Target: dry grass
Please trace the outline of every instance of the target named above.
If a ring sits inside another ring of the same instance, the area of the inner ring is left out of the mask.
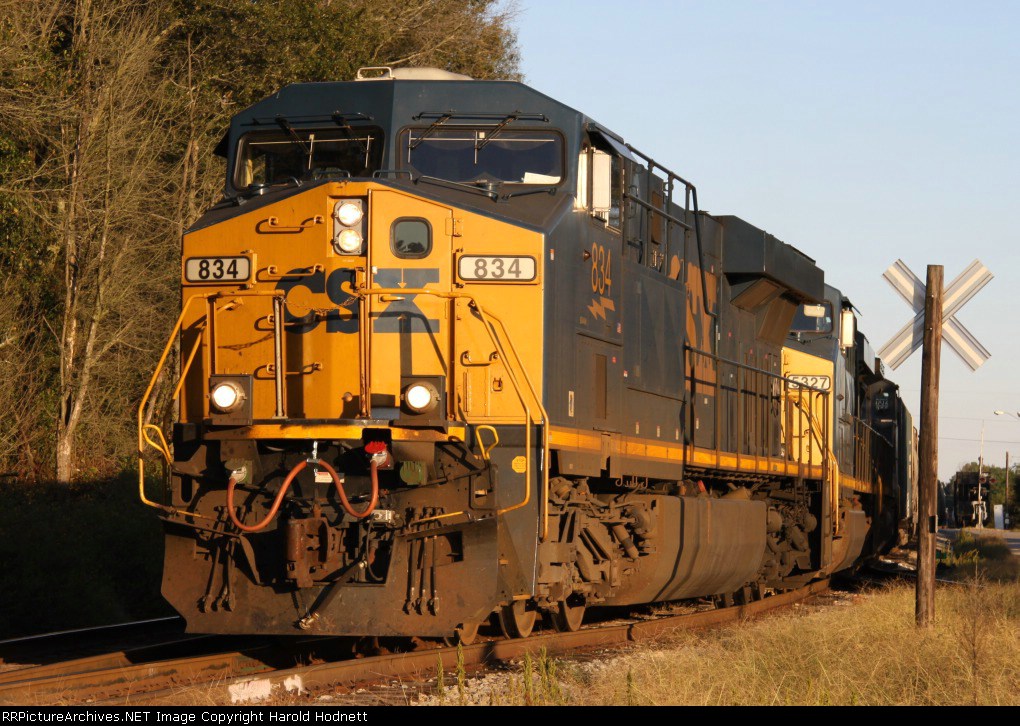
[[[596,662],[555,662],[540,655],[535,662],[529,659],[509,673],[485,677],[442,699],[448,704],[697,705],[758,705],[871,704],[921,705],[1020,704],[1016,683],[1020,677],[1020,587],[1016,585],[975,581],[963,586],[942,586],[937,595],[937,623],[933,629],[919,632],[914,625],[914,587],[902,584],[859,597],[853,606],[791,611],[735,627],[694,633],[679,633],[665,642],[641,646],[625,654]]]
[[[1012,555],[1004,539],[996,534],[978,534],[963,530],[952,544],[952,551],[944,561],[945,569],[939,572],[949,579],[960,580],[978,577],[984,580],[999,582],[1020,582],[1020,558]]]

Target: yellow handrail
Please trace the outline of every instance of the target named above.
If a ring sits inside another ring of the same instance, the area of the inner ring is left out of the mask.
[[[145,466],[144,457],[146,445],[153,447],[164,457],[168,464],[172,464],[172,458],[167,441],[160,427],[145,422],[145,411],[154,388],[163,371],[174,343],[181,332],[185,318],[192,304],[197,300],[203,300],[207,304],[215,298],[266,296],[271,297],[283,295],[278,291],[235,290],[235,291],[200,294],[193,294],[185,302],[172,330],[165,347],[138,407],[138,477],[139,497],[143,504],[168,512],[209,519],[214,518],[192,512],[180,512],[174,508],[148,499],[144,489],[144,474]],[[209,328],[207,322],[199,326],[199,335],[183,364],[178,381],[175,385],[171,397],[171,401],[176,401],[192,364]],[[158,433],[159,442],[153,441],[146,432],[151,429]]]
[[[548,415],[521,360],[503,321],[484,309],[472,295],[466,293],[441,291],[423,288],[362,288],[355,291],[358,296],[409,295],[426,295],[450,300],[465,299],[480,316],[490,340],[506,363],[506,371],[524,410],[526,424],[525,431],[525,476],[526,486],[524,499],[513,505],[496,511],[498,516],[525,506],[530,502],[532,462],[531,449],[531,425],[537,424],[542,426],[542,442],[543,464],[541,471],[543,493],[548,494],[548,458],[549,436]],[[541,416],[539,420],[534,419],[521,384],[507,354],[507,348],[513,353],[513,363],[518,366]],[[506,347],[494,324],[489,321],[496,321],[506,337]],[[547,511],[543,521],[543,538],[548,534]]]
[[[145,505],[166,511],[171,508],[147,498],[144,488],[144,456],[146,443],[160,450],[145,434],[146,428],[152,424],[145,424],[145,410],[152,392],[162,372],[174,343],[180,333],[185,317],[193,302],[200,299],[206,301],[217,293],[191,295],[185,303],[176,321],[163,352],[138,407],[138,468],[139,476],[138,483],[140,500]],[[188,365],[182,373],[182,381],[193,358],[194,350],[188,359]],[[175,388],[175,394],[179,394],[180,388],[179,383]],[[165,444],[161,430],[160,435]]]
[[[512,343],[509,332],[501,319],[490,313],[490,317],[498,322],[510,345],[516,363],[520,369],[541,413],[544,422],[543,427],[542,458],[542,505],[544,512],[542,519],[542,540],[546,539],[548,532],[548,497],[549,477],[548,473],[549,451],[548,415],[539,397],[524,365]],[[527,451],[530,458],[530,444]],[[525,502],[517,506],[524,506]]]
[[[144,438],[147,443],[161,453],[168,465],[172,463],[172,458],[167,441],[160,427],[153,424],[147,424],[143,426],[143,434]],[[159,438],[159,442],[153,441],[148,435],[144,434],[148,430],[154,430]]]
[[[543,496],[548,497],[548,482],[549,438],[548,415],[503,321],[483,308],[473,296],[465,293],[449,292],[426,289],[377,288],[355,290],[360,297],[391,295],[426,295],[452,300],[465,299],[481,319],[488,336],[506,364],[506,370],[524,411],[525,429],[525,493],[522,501],[496,511],[499,516],[526,506],[531,501],[531,476],[533,469],[531,449],[531,425],[542,425],[542,466],[540,472]],[[174,509],[147,499],[144,489],[144,454],[146,445],[156,448],[169,463],[173,461],[162,432],[157,426],[145,423],[144,416],[148,402],[157,381],[161,375],[174,342],[181,331],[186,315],[194,301],[200,299],[208,302],[215,298],[243,296],[277,296],[280,291],[233,291],[226,293],[195,294],[187,299],[174,326],[148,386],[139,404],[138,421],[139,497],[144,504],[164,510]],[[172,400],[177,400],[185,379],[209,325],[201,325],[202,334],[190,351],[181,372],[180,379],[173,389]],[[160,443],[151,440],[145,432],[151,427],[159,432]],[[546,510],[542,525],[542,538],[546,538],[548,530],[548,514]],[[536,404],[540,418],[534,418],[527,393]],[[528,389],[519,381],[517,367]],[[205,516],[185,511],[190,516]]]
[[[476,426],[475,433],[481,455],[484,461],[488,462],[490,457],[490,453],[499,443],[498,431],[492,425],[480,425]],[[483,430],[491,433],[493,437],[493,442],[486,447],[480,435]]]
[[[834,485],[840,480],[839,462],[832,450],[828,445],[827,436],[822,432],[814,413],[810,408],[803,405],[802,394],[798,393],[796,400],[792,395],[788,395],[788,400],[807,416],[810,434],[818,441],[823,453],[824,477],[826,484],[830,490],[830,511],[833,521],[833,529],[837,534],[840,530],[838,513],[839,501],[839,492]],[[823,421],[828,429],[828,418]]]

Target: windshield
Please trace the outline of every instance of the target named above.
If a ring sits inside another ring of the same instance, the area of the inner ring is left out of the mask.
[[[234,176],[234,188],[243,189],[251,186],[272,184],[290,179],[315,179],[369,176],[381,167],[383,134],[379,129],[354,129],[349,132],[336,128],[330,129],[251,132],[242,137]]]
[[[799,307],[791,325],[791,333],[830,333],[833,329],[832,309],[829,302],[819,304],[804,304]]]
[[[562,176],[562,139],[559,134],[550,131],[502,130],[489,137],[492,129],[459,128],[455,129],[414,129],[403,133],[402,154],[404,163],[423,175],[461,183],[484,182],[499,182],[548,185],[560,183]]]

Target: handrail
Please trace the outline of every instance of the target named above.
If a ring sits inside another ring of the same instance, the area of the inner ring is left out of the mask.
[[[427,295],[449,300],[466,300],[481,319],[490,340],[505,363],[507,373],[524,410],[526,424],[525,429],[525,477],[526,487],[524,499],[513,505],[496,511],[498,516],[525,506],[530,502],[532,462],[531,449],[531,425],[540,425],[542,429],[542,460],[541,473],[543,494],[548,492],[548,464],[549,434],[548,415],[502,320],[482,307],[473,295],[461,292],[452,292],[423,288],[358,288],[354,294],[364,297],[390,295]],[[519,367],[531,396],[542,417],[537,420],[533,417],[521,384],[507,354],[507,350],[512,351],[514,364]],[[498,323],[506,338],[506,346],[492,321]],[[547,534],[547,511],[543,521],[543,537]]]
[[[767,379],[783,382],[783,397],[807,419],[809,435],[818,442],[822,455],[822,474],[824,480],[829,475],[830,459],[834,458],[830,449],[825,432],[817,424],[817,418],[812,410],[805,409],[799,400],[805,393],[810,396],[821,395],[823,402],[827,402],[830,392],[761,368],[731,360],[710,352],[701,350],[686,344],[683,350],[715,361],[716,378],[714,386],[716,390],[716,414],[720,412],[719,393],[723,386],[720,376],[720,363],[741,370],[750,371]],[[796,463],[799,467],[805,465],[805,454],[803,445],[795,459],[792,446],[787,448],[783,460]],[[718,423],[715,427],[716,450],[720,452],[718,438],[721,432]],[[745,395],[742,383],[738,391],[743,402]],[[770,453],[766,453],[765,459],[776,459]],[[762,392],[750,392],[755,396],[762,395]],[[799,394],[796,398],[791,394],[795,391]],[[737,458],[741,457],[738,444]],[[811,466],[809,456],[806,465]],[[793,426],[792,421],[786,422]],[[817,425],[818,431],[813,430]]]
[[[184,321],[193,303],[197,300],[203,300],[208,308],[210,302],[220,298],[235,297],[263,297],[282,298],[282,291],[231,290],[227,292],[199,293],[193,294],[186,300],[169,336],[168,341],[158,362],[148,385],[139,403],[137,421],[138,427],[137,431],[138,477],[139,497],[143,504],[171,514],[181,514],[210,520],[215,518],[193,512],[183,511],[151,500],[146,496],[144,488],[145,452],[147,445],[157,450],[164,458],[168,464],[172,464],[172,457],[163,432],[157,425],[145,423],[145,411],[154,388],[163,371],[170,353],[177,338],[182,332]],[[189,353],[181,369],[179,377],[171,395],[171,401],[178,400],[184,382],[189,372],[201,343],[207,337],[211,339],[215,331],[209,331],[209,321],[211,317],[207,308],[206,321],[198,327],[199,336]],[[158,434],[160,442],[153,441],[146,433],[149,429],[155,430]]]
[[[693,227],[685,222],[663,210],[658,208],[635,195],[624,193],[623,197],[628,200],[636,203],[647,210],[657,214],[688,231],[693,231]]]
[[[499,516],[526,506],[531,501],[532,491],[531,477],[533,469],[532,444],[532,425],[542,426],[542,455],[540,472],[543,495],[548,496],[549,429],[547,412],[502,319],[484,309],[474,296],[466,293],[404,288],[358,288],[354,293],[360,297],[391,295],[428,295],[450,300],[464,299],[481,319],[488,336],[506,365],[506,371],[524,411],[525,429],[525,494],[521,501],[496,511]],[[175,508],[147,499],[144,489],[144,455],[146,445],[156,448],[169,461],[173,461],[161,430],[159,434],[163,444],[159,445],[147,436],[146,429],[155,425],[145,423],[145,410],[156,383],[162,373],[171,349],[181,331],[187,314],[195,300],[211,301],[223,297],[252,296],[281,297],[283,293],[275,291],[236,291],[191,295],[184,304],[138,408],[139,497],[144,504],[172,513],[177,512]],[[189,353],[173,391],[172,400],[177,400],[200,344],[196,342]],[[200,326],[201,340],[212,335],[208,323]],[[542,536],[546,538],[548,530],[548,512],[544,509]],[[532,407],[528,401],[528,393],[537,407],[538,419],[532,412]],[[207,516],[191,512],[180,512],[185,515],[211,519]]]
[[[695,348],[689,345],[684,345],[685,350],[701,355],[712,358],[719,362],[760,373],[768,377],[775,378],[794,385],[798,388],[823,394],[827,396],[829,391],[809,385],[805,383],[791,379],[785,376],[752,366],[727,359],[715,354]]]
[[[145,424],[145,412],[149,399],[157,381],[163,372],[163,368],[177,338],[181,331],[184,319],[193,302],[200,299],[206,301],[218,293],[195,294],[187,299],[173,327],[167,343],[159,360],[149,383],[140,401],[138,409],[138,465],[139,476],[138,483],[140,500],[145,505],[165,511],[173,509],[147,498],[144,488],[144,462],[145,444],[152,444],[145,435],[145,429],[149,424]],[[194,357],[193,353],[188,358],[188,362],[182,375],[181,381]],[[172,400],[179,394],[181,386],[178,384],[175,388],[175,394]],[[159,449],[158,445],[153,447]]]
[[[805,408],[802,398],[798,395],[795,399],[792,395],[787,397],[793,404],[797,408],[804,414],[808,421],[808,429],[811,434],[813,439],[817,442],[822,452],[827,450],[827,442],[823,442],[821,430],[817,425],[815,417],[809,406]],[[791,389],[788,393],[792,393],[795,389]]]

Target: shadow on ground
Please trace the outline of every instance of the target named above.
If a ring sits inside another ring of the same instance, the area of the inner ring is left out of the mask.
[[[71,484],[0,482],[0,639],[35,633],[106,624],[173,614],[159,593],[163,550],[161,527],[153,511],[139,502],[133,473],[115,479]]]

